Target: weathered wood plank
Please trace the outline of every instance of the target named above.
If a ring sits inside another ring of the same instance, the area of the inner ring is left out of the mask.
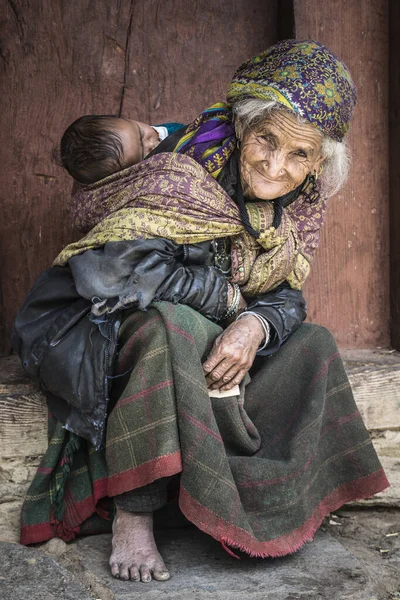
[[[212,103],[225,99],[228,83],[234,71],[243,61],[276,41],[277,23],[277,0],[253,0],[250,8],[247,0],[215,3],[211,0],[181,0],[134,2],[115,0],[82,0],[78,3],[61,0],[15,0],[11,3],[0,0],[3,81],[0,112],[4,137],[8,144],[2,144],[0,181],[1,199],[0,247],[2,272],[0,295],[0,334],[0,353],[7,354],[10,349],[10,333],[16,312],[38,273],[49,266],[62,247],[80,236],[73,228],[69,211],[71,182],[69,176],[52,162],[52,149],[57,146],[65,127],[82,114],[119,114],[155,124],[166,119],[187,122]]]
[[[400,456],[397,458],[383,456],[378,453],[380,460],[385,471],[390,484],[389,488],[369,498],[363,499],[351,504],[354,504],[368,506],[382,506],[387,507],[400,508]]]
[[[277,0],[253,0],[250,9],[247,0],[216,3],[209,0],[170,0],[166,2],[147,0],[147,2],[136,3],[133,14],[134,26],[129,40],[128,69],[126,73],[122,111],[124,116],[137,115],[147,122],[159,123],[167,119],[188,123],[200,112],[215,102],[225,100],[229,81],[237,67],[253,55],[262,51],[277,40]]]
[[[371,432],[374,446],[390,483],[390,487],[382,492],[370,498],[364,499],[354,504],[369,506],[378,506],[395,507],[400,508],[400,431],[389,431],[375,431]]]
[[[389,0],[389,71],[391,75],[389,79],[389,163],[390,185],[390,213],[389,217],[390,229],[390,278],[391,322],[391,345],[400,351],[400,238],[399,234],[400,220],[400,172],[398,166],[400,151],[400,70],[399,66],[400,44],[400,2],[396,0]]]
[[[324,1],[316,0],[294,0],[296,38],[315,39],[327,45],[348,65],[358,89],[358,103],[349,137],[353,158],[349,181],[340,193],[329,201],[328,217],[310,277],[305,286],[305,296],[308,301],[310,320],[328,327],[334,334],[340,347],[365,348],[389,345],[389,219],[388,92],[388,0],[364,0],[360,2],[345,0]],[[397,154],[393,158],[393,175],[398,178]],[[396,240],[398,227],[393,223]]]
[[[47,445],[47,409],[43,395],[38,392],[24,393],[12,392],[8,394],[0,397],[0,457],[13,457],[40,456],[45,452]]]
[[[2,270],[0,300],[4,310],[0,343],[0,351],[8,355],[10,348],[10,335],[15,313],[39,272],[49,267],[61,248],[79,236],[73,228],[69,210],[72,179],[52,161],[52,151],[59,143],[63,130],[77,117],[89,113],[118,114],[125,69],[125,49],[129,19],[129,2],[80,0],[79,4],[60,0],[16,0],[12,2],[1,1],[0,15],[2,36],[2,88],[0,114],[3,138],[0,177],[1,200],[0,249]]]
[[[349,378],[357,405],[368,430],[400,429],[400,369],[394,372],[388,372],[388,369],[383,368],[362,373],[353,373],[349,372]]]
[[[392,351],[362,350],[348,350],[341,352],[357,405],[365,422],[367,429],[374,430],[400,429],[400,354]]]
[[[387,430],[385,431],[375,431],[371,432],[372,441],[377,452],[380,456],[386,456],[386,457],[400,460],[400,431]]]

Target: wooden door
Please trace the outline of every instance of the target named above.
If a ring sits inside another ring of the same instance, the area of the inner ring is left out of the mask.
[[[158,0],[95,0],[66,1],[62,0],[1,0],[1,24],[3,35],[1,54],[3,77],[1,114],[3,139],[0,176],[1,202],[1,326],[2,353],[10,352],[10,333],[15,314],[38,273],[49,266],[62,247],[77,237],[69,215],[70,177],[52,162],[51,155],[66,127],[79,116],[91,113],[129,116],[149,123],[159,123],[165,120],[187,122],[212,103],[225,99],[227,84],[239,64],[276,41],[278,26],[276,0],[170,0],[162,2]]]
[[[348,140],[352,153],[352,164],[349,181],[340,193],[330,200],[326,224],[311,276],[306,284],[305,291],[309,307],[309,320],[328,326],[342,347],[355,348],[385,347],[390,343],[389,320],[389,179],[388,114],[388,6],[386,0],[362,0],[355,2],[344,0],[294,0],[296,37],[300,39],[316,39],[325,44],[347,63],[357,86],[358,102]]]

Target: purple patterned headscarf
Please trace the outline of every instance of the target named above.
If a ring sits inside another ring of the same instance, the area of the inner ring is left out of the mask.
[[[341,141],[348,130],[356,102],[356,89],[348,69],[344,63],[322,44],[309,40],[286,40],[273,46],[263,53],[242,64],[236,72],[229,87],[227,98],[230,104],[249,98],[276,101],[317,126],[323,133],[337,141]]]

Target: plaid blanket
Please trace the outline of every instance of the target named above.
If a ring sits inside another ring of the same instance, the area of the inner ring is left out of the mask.
[[[108,423],[106,448],[97,452],[86,442],[76,440],[58,424],[50,430],[50,445],[27,496],[22,515],[22,544],[39,542],[54,536],[71,539],[77,534],[100,530],[110,524],[110,511],[106,498],[143,486],[159,478],[180,473],[179,506],[184,515],[199,528],[225,545],[241,549],[253,556],[281,556],[297,550],[312,536],[325,516],[345,502],[372,495],[387,487],[388,483],[357,409],[334,340],[325,328],[308,324],[302,325],[276,355],[267,359],[257,358],[251,371],[251,380],[241,397],[209,398],[201,365],[221,329],[188,307],[157,302],[147,313],[133,312],[127,316],[120,330],[120,350]]]

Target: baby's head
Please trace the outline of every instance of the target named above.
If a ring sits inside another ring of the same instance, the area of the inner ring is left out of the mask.
[[[159,144],[158,133],[149,125],[137,121],[106,115],[86,115],[73,122],[63,134],[60,146],[60,159],[63,166],[74,179],[84,184],[90,184],[141,161]]]

